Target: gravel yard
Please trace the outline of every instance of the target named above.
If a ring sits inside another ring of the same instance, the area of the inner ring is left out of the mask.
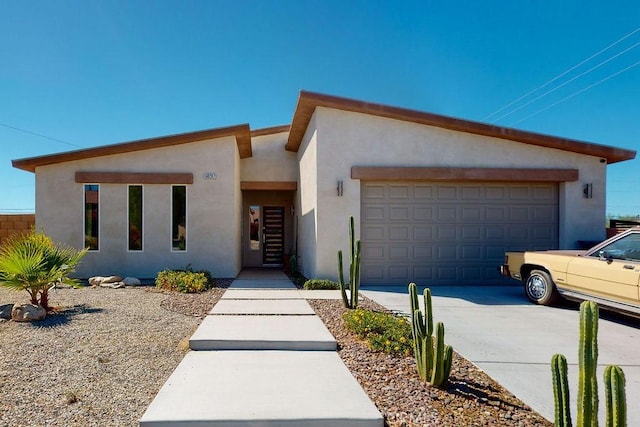
[[[0,322],[0,426],[134,426],[155,395],[188,350],[188,339],[206,314],[226,289],[216,288],[202,294],[161,293],[150,287],[117,289],[93,288],[55,290],[51,295],[51,305],[59,307],[59,312],[38,323]],[[431,388],[418,380],[412,358],[397,358],[369,351],[365,344],[351,336],[342,326],[341,315],[343,309],[340,301],[310,301],[339,343],[339,354],[382,413],[390,426],[432,425],[437,426],[550,426],[550,424],[464,359],[456,355],[450,384],[447,392]],[[0,304],[26,302],[28,295],[0,288]],[[364,303],[373,308],[382,309],[369,300]]]

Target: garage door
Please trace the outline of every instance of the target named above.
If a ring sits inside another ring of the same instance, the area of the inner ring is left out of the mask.
[[[361,280],[362,284],[391,284],[406,285],[412,281],[424,285],[485,284],[506,283],[498,273],[496,268],[504,261],[504,252],[508,250],[549,249],[558,248],[558,186],[554,183],[528,183],[518,184],[496,183],[379,183],[363,182],[361,190],[361,233],[362,247]]]

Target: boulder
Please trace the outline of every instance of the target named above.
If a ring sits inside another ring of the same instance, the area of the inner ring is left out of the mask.
[[[120,282],[123,280],[122,277],[118,276],[110,276],[103,278],[103,279],[101,283],[115,283]]]
[[[13,321],[22,322],[27,322],[43,320],[46,316],[46,310],[40,305],[28,303],[26,304],[14,305],[12,309],[11,317]]]
[[[126,287],[125,286],[125,283],[121,282],[104,282],[100,284],[100,287],[107,288],[117,289]]]
[[[105,276],[107,277],[99,276],[96,276],[89,278],[89,285],[96,286],[112,288],[120,288],[125,286],[122,277],[118,276]]]
[[[131,277],[125,277],[122,281],[125,285],[130,286],[139,286],[141,285],[141,281],[137,278]]]
[[[91,277],[88,281],[91,286],[99,286],[100,284],[104,279],[104,277],[100,276],[96,276],[95,277]]]
[[[4,305],[0,305],[0,319],[8,320],[11,319],[11,315],[14,304],[4,304]]]

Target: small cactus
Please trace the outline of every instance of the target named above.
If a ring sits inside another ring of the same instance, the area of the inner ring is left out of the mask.
[[[621,368],[615,365],[605,367],[604,376],[606,407],[606,427],[622,427],[627,425],[626,418],[626,407],[625,378],[624,373]]]
[[[426,288],[423,293],[425,309],[424,316],[419,306],[416,283],[411,283],[409,287],[414,355],[419,376],[425,381],[430,382],[434,387],[445,388],[451,370],[453,351],[452,347],[444,344],[444,326],[442,322],[438,322],[436,326],[436,336],[433,338],[433,324],[431,294],[430,289]]]
[[[346,288],[347,286],[344,281],[343,266],[343,258],[341,249],[338,252],[338,281],[340,288],[343,301],[345,307],[351,309],[356,309],[358,305],[360,277],[360,268],[361,246],[360,240],[355,240],[355,229],[353,216],[351,216],[349,222],[349,229],[350,245],[351,259],[349,271],[349,296],[347,296]]]
[[[571,427],[572,423],[570,411],[569,397],[568,374],[567,362],[565,356],[561,354],[554,354],[551,362],[552,370],[552,376],[555,407],[555,427]]]

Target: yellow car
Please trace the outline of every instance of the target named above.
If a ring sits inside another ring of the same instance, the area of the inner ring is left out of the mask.
[[[548,305],[558,301],[561,297],[573,300],[591,300],[608,309],[640,317],[640,227],[635,227],[613,237],[585,251],[573,250],[561,250],[518,252],[506,252],[504,264],[500,268],[502,275],[523,281],[526,295],[534,303]]]

